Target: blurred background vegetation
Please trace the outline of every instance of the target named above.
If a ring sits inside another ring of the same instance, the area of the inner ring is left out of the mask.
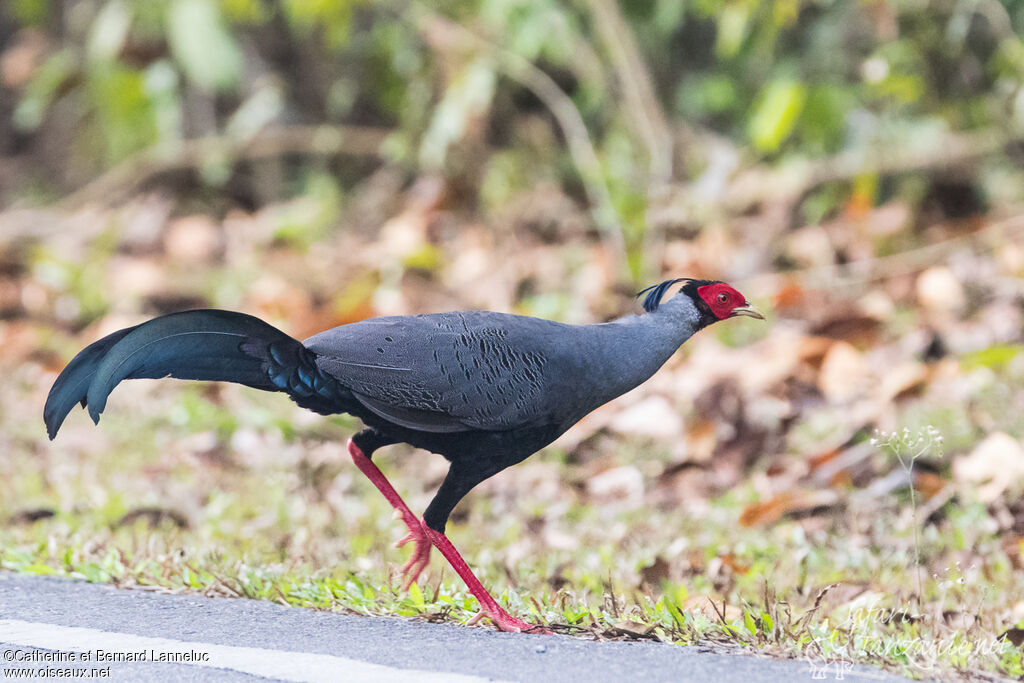
[[[1021,184],[1014,160],[1024,119],[1024,46],[1019,39],[1024,3],[971,0],[941,2],[635,1],[482,0],[473,2],[194,0],[110,1],[11,0],[0,15],[0,37],[4,45],[0,123],[3,204],[43,203],[85,189],[75,200],[111,199],[107,190],[136,191],[142,186],[173,188],[221,212],[238,205],[251,208],[313,190],[345,201],[377,164],[400,169],[403,180],[434,173],[449,183],[460,207],[493,222],[512,199],[548,182],[573,206],[590,209],[586,229],[602,231],[628,258],[628,274],[639,282],[661,269],[653,246],[666,236],[698,227],[725,210],[744,211],[781,193],[796,193],[795,221],[813,223],[849,207],[871,207],[895,196],[953,214],[975,213],[993,201],[1017,200]],[[801,162],[811,164],[789,176],[737,183],[736,173],[765,163],[782,168]],[[91,187],[99,174],[120,168],[122,173]]]
[[[484,308],[590,323],[635,310],[634,291],[668,276],[727,279],[771,313],[771,325],[732,321],[697,336],[651,382],[587,418],[548,451],[482,485],[452,517],[453,539],[521,614],[614,636],[740,643],[765,651],[871,661],[920,673],[933,667],[1024,676],[1024,165],[1024,1],[968,0],[486,0],[428,3],[387,0],[7,0],[0,5],[0,460],[0,567],[264,598],[324,608],[466,620],[473,602],[437,565],[422,590],[397,591],[388,507],[347,465],[343,444],[355,421],[309,416],[277,397],[229,386],[135,381],[117,389],[99,430],[75,411],[55,444],[46,443],[40,416],[47,388],[73,353],[105,333],[172,310],[208,306],[253,312],[298,337],[373,315]],[[445,471],[438,459],[396,447],[382,465],[414,508],[422,509]],[[924,661],[912,647],[938,643],[939,661]],[[883,609],[870,619],[849,621],[864,606]],[[962,642],[992,645],[958,655]]]

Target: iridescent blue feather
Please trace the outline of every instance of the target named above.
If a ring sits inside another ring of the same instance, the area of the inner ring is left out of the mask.
[[[691,278],[674,278],[646,288],[637,293],[637,298],[646,293],[648,293],[643,302],[643,309],[648,313],[656,311],[667,290],[676,283],[688,281]]]

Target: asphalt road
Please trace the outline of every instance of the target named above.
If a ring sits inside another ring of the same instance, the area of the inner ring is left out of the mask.
[[[322,681],[414,681],[466,683],[489,681],[584,681],[595,683],[707,681],[751,683],[784,680],[904,681],[872,669],[817,667],[806,661],[779,661],[746,655],[713,653],[697,648],[646,642],[593,642],[581,638],[500,633],[488,629],[432,624],[415,620],[350,616],[289,607],[263,601],[219,599],[128,590],[64,579],[23,576],[0,572],[0,681],[20,677],[42,678],[77,674],[76,678],[122,681],[239,681],[262,680]]]

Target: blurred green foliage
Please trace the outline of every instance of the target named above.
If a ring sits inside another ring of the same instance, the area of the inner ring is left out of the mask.
[[[552,121],[547,139],[531,133],[523,117],[550,115],[527,88],[510,78],[495,55],[526,60],[550,75],[579,111],[600,158],[600,171],[628,241],[644,230],[650,154],[624,91],[632,77],[622,66],[622,55],[595,26],[599,0],[449,0],[428,6],[401,0],[12,0],[5,5],[11,32],[32,26],[44,31],[51,42],[44,61],[17,91],[12,123],[23,136],[46,135],[48,123],[61,118],[75,131],[68,151],[85,177],[152,145],[217,134],[245,138],[269,123],[352,123],[380,125],[396,131],[387,150],[411,168],[467,174],[486,186],[485,199],[500,199],[540,177],[553,177],[572,190],[581,174],[563,150],[551,155],[562,134]],[[822,155],[864,148],[915,131],[1018,130],[1024,118],[1024,0],[914,3],[877,0],[842,2],[831,0],[621,0],[613,5],[631,33],[669,127],[686,126],[700,138],[717,133],[761,159]],[[692,140],[679,146],[672,181],[686,181],[700,174],[703,162]],[[492,162],[479,174],[476,154],[452,154],[474,136],[485,138]],[[440,16],[466,29],[498,52],[460,41],[432,20]],[[204,180],[223,183],[225,175],[214,173]]]

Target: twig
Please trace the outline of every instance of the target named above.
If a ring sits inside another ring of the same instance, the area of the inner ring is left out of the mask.
[[[721,611],[710,596],[707,598],[723,626],[727,629],[731,631],[731,628],[726,620],[725,613],[727,606],[726,598],[723,597],[723,603]]]
[[[828,592],[839,585],[839,583],[832,583],[821,588],[815,598],[812,608],[802,615],[798,621],[798,625],[801,631],[797,631],[798,635],[802,635],[807,631],[810,620],[816,613],[819,609],[823,599]]]
[[[548,74],[525,58],[499,46],[441,15],[421,3],[413,3],[421,30],[443,30],[466,45],[485,52],[495,59],[498,68],[510,78],[534,93],[553,115],[566,141],[568,150],[590,200],[592,217],[621,263],[626,264],[625,242],[619,217],[612,200],[597,153],[582,116],[571,99]]]
[[[280,126],[266,128],[251,138],[233,139],[222,136],[211,136],[158,145],[137,152],[80,189],[70,194],[58,203],[57,208],[66,211],[73,211],[92,203],[108,203],[130,194],[157,175],[177,170],[196,168],[212,160],[222,160],[229,162],[294,155],[317,156],[378,156],[382,144],[391,131],[385,129],[354,126]]]

